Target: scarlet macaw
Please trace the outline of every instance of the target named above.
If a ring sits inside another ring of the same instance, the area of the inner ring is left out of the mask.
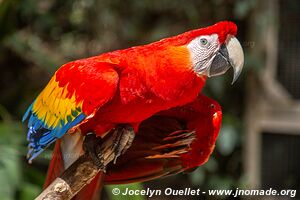
[[[234,71],[234,82],[242,70],[244,58],[241,46],[236,38],[237,28],[235,23],[224,21],[209,27],[194,30],[146,45],[105,53],[98,56],[88,58],[67,63],[58,69],[46,87],[30,106],[24,116],[23,120],[29,119],[28,126],[29,130],[27,138],[29,142],[29,148],[28,157],[30,162],[36,157],[48,146],[61,137],[61,143],[56,145],[55,152],[59,151],[63,154],[82,154],[82,137],[91,132],[98,137],[103,137],[107,134],[113,134],[117,142],[113,147],[115,151],[109,157],[116,165],[111,164],[111,171],[108,170],[107,182],[128,182],[132,180],[146,180],[154,177],[167,175],[160,171],[150,174],[148,178],[141,176],[128,176],[128,181],[125,176],[118,178],[117,172],[121,172],[123,165],[117,168],[116,158],[123,153],[125,158],[126,152],[131,145],[133,149],[141,145],[147,145],[147,141],[141,137],[150,138],[149,142],[167,137],[168,132],[161,133],[161,137],[152,132],[145,134],[141,133],[134,143],[135,133],[140,132],[140,124],[152,116],[163,111],[170,112],[179,119],[182,113],[173,111],[190,103],[201,102],[205,103],[213,101],[201,96],[199,101],[197,97],[204,85],[207,77],[224,74],[231,66]],[[171,172],[179,172],[202,164],[208,157],[214,145],[215,138],[205,145],[198,140],[199,134],[204,137],[210,138],[212,133],[216,136],[216,132],[210,130],[219,130],[210,123],[209,127],[205,128],[205,123],[186,117],[186,124],[189,130],[196,129],[196,133],[192,134],[189,146],[192,148],[186,148],[181,152],[187,159],[191,155],[200,155],[201,159],[197,161],[190,159],[185,160],[185,167],[177,168]],[[68,166],[77,158],[68,156],[68,159],[53,159],[50,166],[56,168],[60,165]],[[170,135],[171,141],[180,143],[185,136],[183,130]],[[157,155],[150,155],[151,161],[148,166],[159,160],[163,160],[162,152],[158,151]],[[94,148],[87,145],[85,149],[90,152],[92,157],[100,154]],[[174,146],[157,141],[165,151],[171,150]],[[213,115],[198,118],[204,121],[211,120]],[[200,113],[204,114],[209,108],[203,108]],[[101,160],[94,160],[101,167]],[[133,155],[129,149],[127,156]],[[212,103],[215,107],[220,108],[216,103]],[[203,147],[208,149],[197,151]],[[201,158],[201,152],[206,152]],[[188,126],[193,121],[194,125]],[[149,144],[149,148],[155,147]],[[122,172],[130,174],[126,170]]]

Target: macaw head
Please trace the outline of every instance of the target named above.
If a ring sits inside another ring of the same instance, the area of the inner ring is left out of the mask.
[[[185,45],[188,49],[193,67],[193,69],[198,76],[204,75],[208,77],[217,76],[223,74],[232,67],[234,72],[234,75],[232,83],[236,81],[240,74],[242,70],[244,62],[244,56],[243,51],[241,45],[235,36],[237,33],[237,26],[233,22],[223,21],[208,27],[194,30],[186,32],[177,36],[166,39],[168,43],[176,46],[181,45]]]

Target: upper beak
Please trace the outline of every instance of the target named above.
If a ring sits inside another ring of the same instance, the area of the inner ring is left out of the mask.
[[[231,67],[233,68],[234,72],[234,74],[232,84],[236,81],[240,74],[242,70],[244,63],[244,55],[243,50],[240,43],[239,42],[236,38],[230,35],[229,35],[227,39],[224,44],[222,44],[219,50],[213,60],[211,65],[209,69],[208,76],[215,76],[223,74]]]

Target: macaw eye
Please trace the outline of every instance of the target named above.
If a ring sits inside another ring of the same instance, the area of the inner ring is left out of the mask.
[[[200,39],[200,44],[203,46],[207,45],[208,41],[207,39],[203,38]]]
[[[209,106],[213,109],[215,109],[215,105],[213,104],[212,104]]]

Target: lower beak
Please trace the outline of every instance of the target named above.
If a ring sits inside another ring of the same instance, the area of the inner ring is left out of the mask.
[[[240,74],[242,70],[244,62],[244,56],[242,48],[238,40],[234,37],[230,35],[229,35],[227,39],[224,44],[222,44],[219,50],[214,58],[210,67],[209,70],[208,76],[217,76],[225,73],[228,69],[232,67],[234,71],[234,74],[232,84],[236,81]]]

